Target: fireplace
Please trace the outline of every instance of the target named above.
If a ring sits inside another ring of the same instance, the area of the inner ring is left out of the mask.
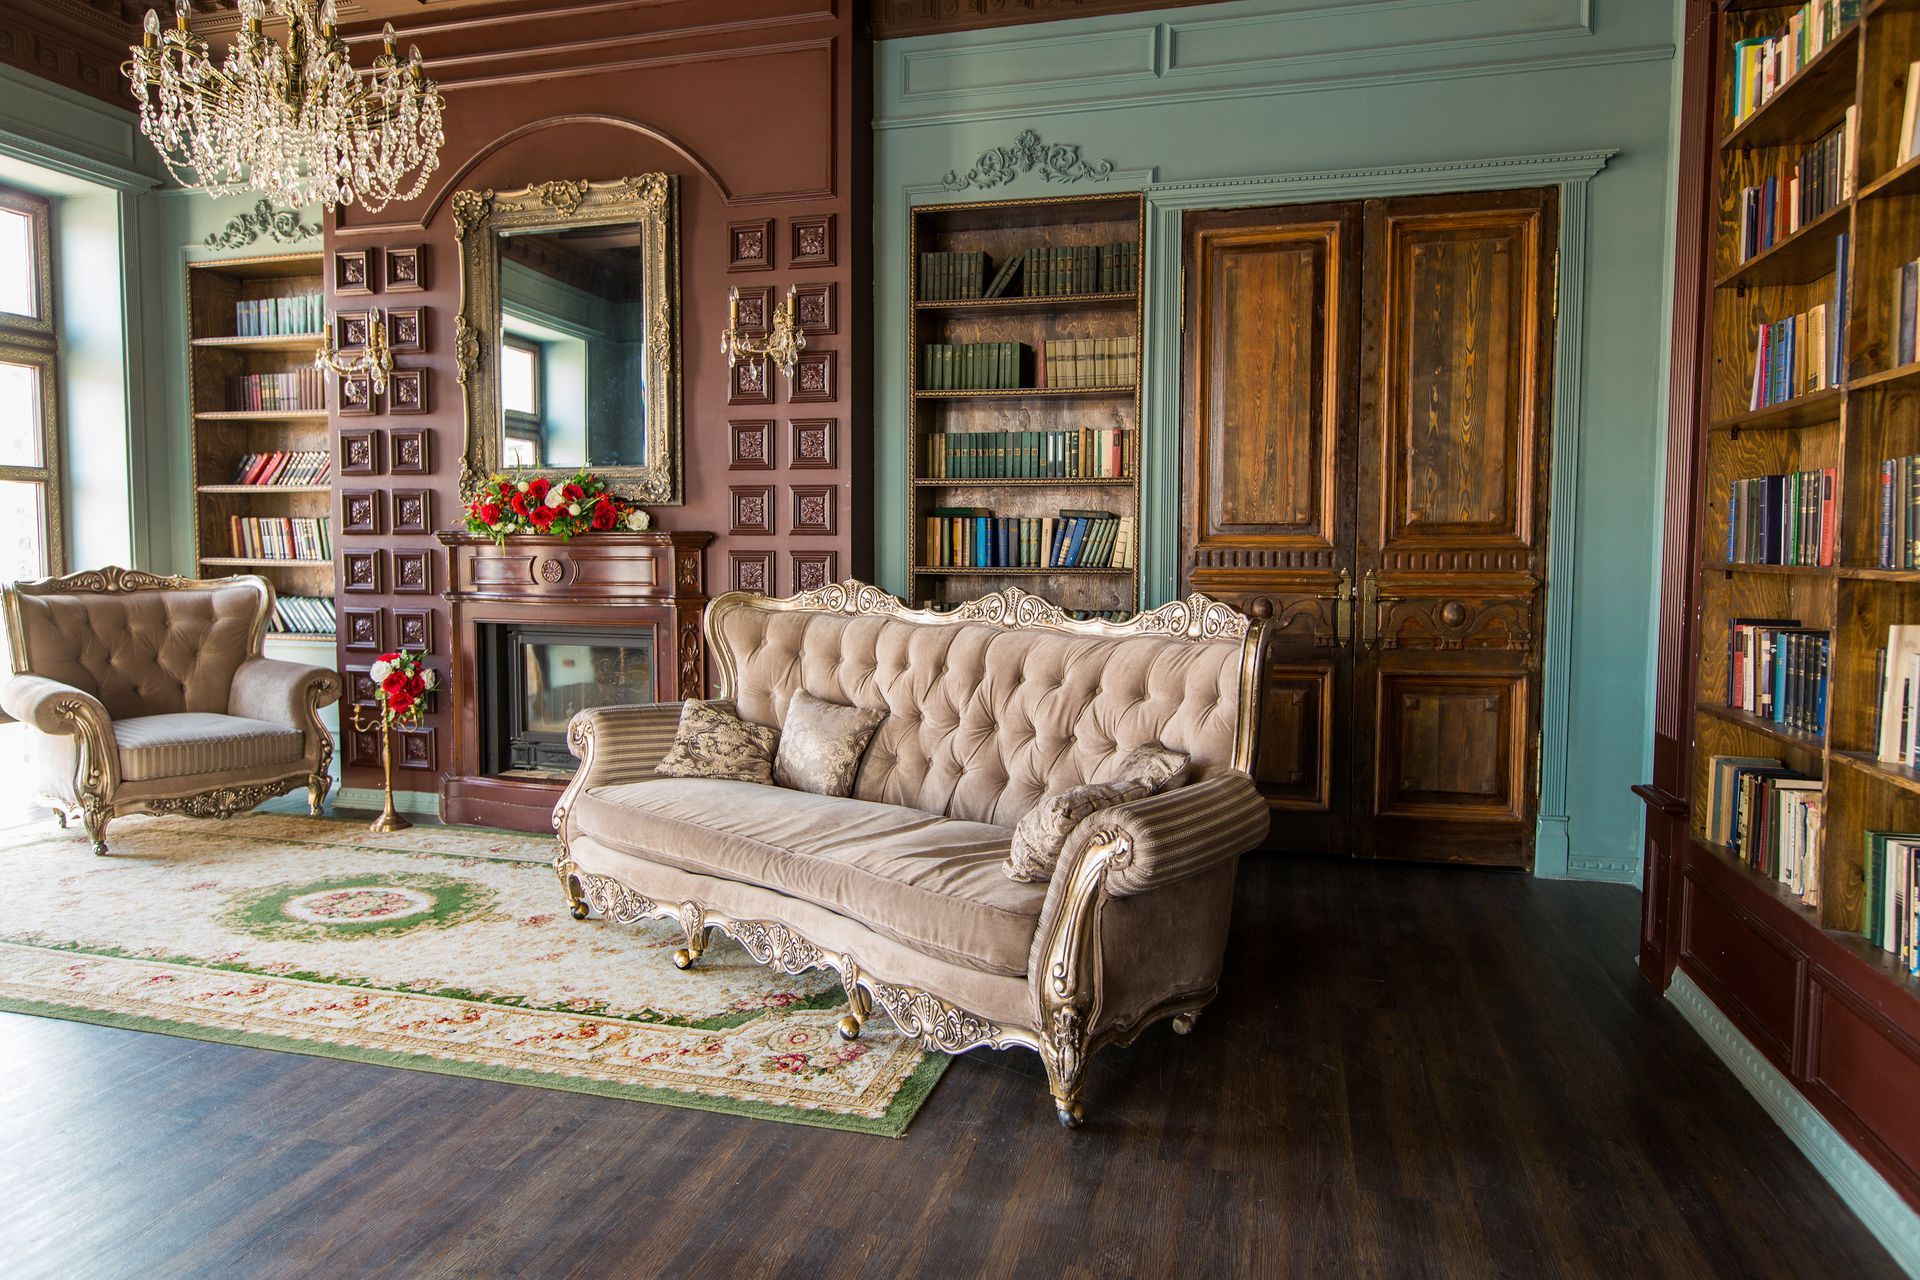
[[[599,706],[655,703],[654,640],[652,630],[489,623],[477,626],[480,665],[484,686],[481,709],[482,769],[487,775],[553,780],[569,777],[578,764],[566,745],[567,725],[576,712]]]

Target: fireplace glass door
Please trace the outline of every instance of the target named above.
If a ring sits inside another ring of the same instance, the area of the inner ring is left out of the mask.
[[[570,775],[578,764],[566,747],[568,721],[580,710],[608,705],[641,705],[655,703],[654,640],[651,628],[624,630],[501,626],[491,627],[487,655],[492,676],[486,710],[490,773],[545,777]]]

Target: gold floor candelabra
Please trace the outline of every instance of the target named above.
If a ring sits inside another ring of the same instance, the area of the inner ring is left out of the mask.
[[[362,723],[364,707],[356,704],[352,708],[352,726],[356,732],[368,732],[377,726],[380,731],[384,800],[383,812],[370,824],[369,830],[378,833],[389,833],[410,828],[413,824],[398,813],[394,805],[392,750],[392,719],[383,708],[375,713],[376,718],[370,723]]]

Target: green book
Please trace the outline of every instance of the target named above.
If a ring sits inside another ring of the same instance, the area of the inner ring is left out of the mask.
[[[1007,295],[1015,278],[1020,272],[1022,265],[1022,256],[1009,254],[993,278],[986,294],[987,298],[999,298]]]

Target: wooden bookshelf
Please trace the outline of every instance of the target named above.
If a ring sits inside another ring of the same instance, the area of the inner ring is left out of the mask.
[[[238,573],[263,573],[282,595],[332,597],[334,585],[332,560],[281,560],[236,554],[231,535],[231,517],[294,517],[330,520],[331,490],[329,484],[247,485],[235,482],[242,459],[249,454],[286,450],[331,450],[325,408],[257,410],[236,407],[230,399],[230,379],[243,375],[287,373],[310,368],[320,339],[318,334],[240,336],[234,307],[241,301],[324,293],[323,259],[320,254],[291,254],[189,264],[187,271],[196,565],[200,576],[215,577]],[[276,632],[276,639],[332,643],[332,636]]]
[[[908,348],[910,600],[914,603],[947,606],[1014,583],[1072,611],[1131,613],[1139,608],[1141,404],[1137,375],[1128,385],[1084,387],[1036,386],[1043,343],[1058,339],[1133,338],[1136,371],[1144,357],[1144,202],[1138,194],[1060,197],[916,207],[908,246],[911,311]],[[936,507],[988,508],[997,517],[1048,517],[1064,509],[1108,511],[1132,521],[1126,568],[989,568],[934,565],[926,521]],[[929,437],[935,433],[1074,430],[1084,428],[1133,432],[1134,474],[1124,476],[949,478],[930,474]],[[989,283],[1005,261],[1029,249],[1122,244],[1134,247],[1134,288],[1027,296],[1018,276],[1006,296],[946,299],[923,297],[921,254],[985,252]],[[984,390],[935,389],[922,385],[921,349],[928,343],[1019,342],[1031,350],[1022,387]]]
[[[1733,43],[1778,32],[1794,9],[1746,7],[1723,14],[1717,165],[1719,210],[1709,268],[1711,321],[1706,420],[1698,438],[1694,597],[1696,606],[1691,823],[1695,845],[1705,847],[1712,757],[1724,755],[1771,757],[1825,783],[1825,827],[1817,905],[1791,902],[1801,916],[1852,947],[1865,922],[1863,832],[1920,830],[1920,772],[1877,761],[1878,659],[1889,624],[1920,621],[1920,571],[1877,568],[1881,459],[1920,452],[1920,365],[1893,366],[1898,309],[1892,286],[1898,264],[1920,257],[1920,164],[1897,157],[1908,65],[1920,56],[1920,12],[1910,5],[1872,7],[1745,122],[1732,122]],[[1827,717],[1821,733],[1799,732],[1726,706],[1729,620],[1740,617],[1793,618],[1832,637]],[[1832,568],[1726,563],[1730,487],[1741,478],[1833,468],[1837,534]],[[1849,108],[1858,108],[1855,165],[1838,205],[1745,262],[1738,261],[1742,188],[1786,171],[1802,151],[1842,122]],[[1836,300],[1836,247],[1846,236],[1850,269],[1845,283],[1846,339],[1831,386],[1756,411],[1749,408],[1757,327]],[[1714,852],[1759,892],[1792,899],[1771,879],[1717,848]]]

